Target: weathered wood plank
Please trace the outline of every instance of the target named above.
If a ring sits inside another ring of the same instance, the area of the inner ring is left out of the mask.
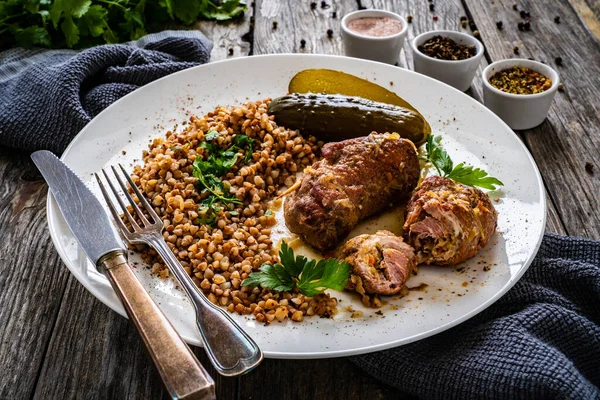
[[[600,73],[600,44],[592,37],[567,1],[541,3],[533,1],[520,1],[518,7],[531,13],[532,27],[530,32],[519,31],[516,27],[521,20],[518,12],[512,9],[513,0],[500,0],[486,4],[473,0],[465,0],[478,26],[487,26],[480,32],[491,60],[514,57],[513,47],[517,46],[521,57],[532,57],[546,62],[556,68],[564,85],[564,92],[558,92],[547,120],[537,128],[522,132],[522,137],[535,158],[567,233],[573,235],[600,239],[600,213],[594,212],[600,208],[600,156],[597,150],[600,146],[600,137],[597,133],[600,125],[600,86],[597,79]],[[585,171],[585,162],[591,162],[595,167],[596,172],[592,174]],[[495,28],[495,21],[503,21],[505,27],[502,31]],[[557,66],[554,59],[559,56],[563,59],[562,66]],[[561,19],[560,25],[553,22],[557,14]]]
[[[585,25],[595,37],[598,40],[600,40],[600,0],[569,0],[575,11],[579,17]]]
[[[311,9],[311,1],[305,1],[258,0],[256,4],[254,40],[254,54],[287,53],[317,53],[339,55],[344,54],[341,36],[341,29],[340,25],[341,19],[345,14],[358,9],[358,5],[355,1],[327,0],[327,7],[323,8],[320,1],[315,1],[316,7]],[[301,48],[301,39],[306,41],[305,47]],[[330,38],[327,33],[330,28],[333,33]],[[274,30],[273,22],[277,22],[277,26]],[[332,18],[335,11],[337,18]]]
[[[35,383],[54,325],[69,274],[63,268],[57,268],[59,260],[53,246],[49,244],[45,214],[45,198],[47,187],[26,153],[3,148],[0,151],[0,247],[0,329],[0,371],[0,398],[29,398],[34,391]]]
[[[75,279],[71,278],[67,287],[52,339],[49,343],[45,361],[36,387],[35,398],[42,399],[62,399],[73,398],[102,399],[106,398],[149,399],[165,398],[168,394],[164,389],[162,381],[134,327],[127,320],[111,310],[94,297]],[[237,399],[237,378],[221,378],[212,367],[202,349],[195,348],[195,353],[201,361],[215,381],[218,389],[219,399]]]
[[[243,18],[227,22],[217,23],[213,21],[200,21],[193,25],[191,29],[199,30],[206,35],[209,39],[213,41],[213,48],[211,52],[211,61],[218,61],[226,59],[246,56],[250,55],[251,43],[242,39],[245,34],[250,31],[251,27],[250,21],[253,16],[254,8],[249,6]]]

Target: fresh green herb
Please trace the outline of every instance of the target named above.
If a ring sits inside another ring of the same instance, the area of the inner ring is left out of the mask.
[[[229,214],[232,216],[237,216],[240,214],[236,211],[229,211]]]
[[[268,217],[274,214],[274,213],[271,209],[267,209],[267,210],[264,214],[264,216]]]
[[[182,147],[180,146],[176,146],[172,147],[169,149],[175,152],[181,151],[182,149]]]
[[[203,201],[198,211],[201,216],[196,223],[212,226],[216,220],[217,214],[223,210],[223,208],[232,204],[242,204],[242,202],[229,193],[229,184],[222,181],[219,177],[225,175],[238,161],[240,157],[239,151],[247,147],[245,154],[252,153],[254,140],[245,135],[235,135],[232,146],[226,149],[222,149],[215,144],[207,142],[214,140],[220,133],[210,129],[205,136],[206,141],[202,142],[199,147],[205,150],[208,155],[205,161],[202,157],[197,157],[193,164],[193,176],[198,179],[197,186],[204,192],[209,192],[209,194]],[[241,162],[246,163],[246,155]]]
[[[26,47],[73,48],[83,48],[106,43],[116,43],[129,40],[135,40],[149,32],[162,30],[173,21],[190,25],[200,18],[219,20],[226,20],[242,16],[247,9],[246,3],[242,0],[62,0],[0,0],[0,50],[16,46]]]
[[[502,182],[496,178],[489,176],[487,172],[481,169],[466,165],[463,162],[455,166],[446,151],[441,148],[441,136],[429,135],[425,145],[427,154],[426,160],[430,162],[436,169],[439,175],[449,178],[469,186],[485,188],[491,190],[495,190],[497,186],[503,186]]]
[[[350,275],[350,266],[347,262],[343,262],[333,258],[318,261],[310,260],[303,256],[295,256],[294,252],[283,240],[279,253],[280,263],[274,264],[264,264],[259,268],[259,272],[253,272],[243,281],[241,285],[255,287],[260,286],[278,291],[290,291],[295,287],[306,296],[312,297],[328,289],[344,290]]]

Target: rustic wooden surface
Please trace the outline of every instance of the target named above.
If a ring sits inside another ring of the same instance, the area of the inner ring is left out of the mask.
[[[473,20],[486,47],[486,56],[479,69],[495,60],[514,57],[513,48],[518,45],[521,56],[542,60],[553,66],[555,57],[561,56],[564,64],[557,68],[566,89],[557,95],[548,119],[540,127],[519,133],[540,167],[548,195],[548,231],[600,239],[600,109],[600,85],[596,82],[600,72],[599,16],[600,4],[593,0],[574,0],[518,1],[519,8],[531,12],[532,31],[523,33],[515,28],[521,17],[512,8],[513,0],[435,0],[435,12],[429,11],[429,3],[421,0],[327,0],[328,8],[322,8],[320,0],[314,10],[307,0],[259,0],[242,21],[220,25],[204,21],[195,25],[214,41],[213,60],[257,54],[291,52],[343,54],[339,24],[343,15],[360,7],[378,7],[413,16],[408,39],[430,29],[449,29],[472,32],[460,26],[459,18],[464,15]],[[134,330],[125,319],[110,310],[91,295],[70,275],[60,260],[51,242],[46,224],[45,206],[47,187],[30,161],[28,153],[0,148],[0,336],[0,398],[26,399],[111,398],[151,399],[165,397],[161,382]],[[220,378],[211,368],[202,349],[194,350],[215,379],[220,399],[254,399],[275,398],[378,399],[411,398],[370,378],[346,359],[313,361],[267,360],[253,372],[240,378]],[[412,58],[407,44],[400,58],[400,66],[412,68]],[[481,100],[481,81],[477,77],[468,93]],[[584,171],[586,161],[594,164],[594,174]],[[552,22],[556,15],[561,16],[561,25]],[[505,29],[497,30],[495,24],[501,20]],[[326,34],[329,28],[335,33],[331,38]],[[303,39],[307,42],[303,49],[299,43]]]

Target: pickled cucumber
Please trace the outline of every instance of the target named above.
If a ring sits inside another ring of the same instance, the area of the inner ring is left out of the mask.
[[[374,131],[381,133],[387,132],[398,133],[401,137],[409,139],[417,146],[424,142],[429,132],[429,126],[421,114],[413,110],[395,105],[368,100],[363,98],[335,94],[307,94],[293,93],[288,95],[274,99],[269,105],[268,112],[274,116],[277,123],[291,129],[298,129],[305,135],[313,135],[321,140],[328,141],[338,141],[367,135]]]

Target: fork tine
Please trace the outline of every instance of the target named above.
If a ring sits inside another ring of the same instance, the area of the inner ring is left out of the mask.
[[[150,223],[141,210],[135,202],[129,192],[127,187],[121,178],[120,175],[114,165],[111,168],[117,180],[130,204],[137,215],[141,220],[145,226],[151,225]]]
[[[105,169],[101,169],[115,197],[120,205],[123,212],[135,230],[140,228],[138,224],[128,210],[126,206],[120,196],[118,191],[113,184],[107,173]]]
[[[139,190],[123,166],[119,162],[119,166],[130,185],[132,189],[138,198],[138,199],[152,218],[155,223],[161,222],[161,219],[146,199]]]
[[[95,176],[98,182],[100,188],[107,204],[115,221],[116,221],[122,233],[130,232],[129,231],[123,222],[119,215],[117,211],[114,203],[110,197],[107,191],[105,186],[102,182],[100,176],[95,172]]]

